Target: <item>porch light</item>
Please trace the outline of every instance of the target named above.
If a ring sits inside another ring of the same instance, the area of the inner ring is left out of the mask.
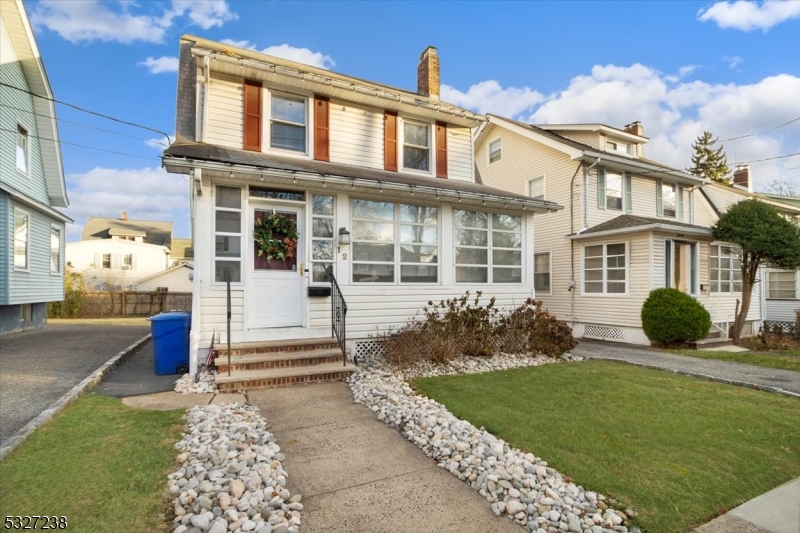
[[[344,227],[340,227],[338,234],[339,236],[338,241],[338,245],[350,245],[351,241],[350,240],[350,232]]]

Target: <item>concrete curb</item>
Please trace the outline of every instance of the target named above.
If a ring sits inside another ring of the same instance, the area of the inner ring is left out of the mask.
[[[717,377],[711,375],[695,372],[680,370],[658,365],[635,362],[610,357],[582,355],[584,358],[588,359],[617,362],[628,364],[635,366],[689,376],[716,382],[732,385],[745,387],[763,391],[776,393],[796,398],[800,398],[800,394],[782,389],[778,387],[767,386],[754,383]]]
[[[21,443],[33,432],[53,418],[59,412],[85,392],[99,383],[109,373],[134,351],[151,339],[150,333],[127,347],[114,356],[64,395],[13,435],[4,441],[0,447],[0,461]]]

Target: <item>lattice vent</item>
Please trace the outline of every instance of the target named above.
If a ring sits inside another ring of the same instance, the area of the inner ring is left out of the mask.
[[[359,362],[367,360],[371,360],[375,358],[383,355],[384,351],[383,345],[379,342],[375,341],[360,341],[355,343],[355,355]]]
[[[625,333],[622,329],[610,327],[602,326],[586,325],[584,328],[584,337],[602,339],[621,340],[625,340]]]
[[[795,326],[795,322],[791,321],[765,321],[765,325],[772,327],[779,326],[783,332],[788,332],[792,331],[793,327]]]

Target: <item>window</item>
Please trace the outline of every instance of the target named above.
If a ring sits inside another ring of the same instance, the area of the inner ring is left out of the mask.
[[[661,186],[662,196],[663,216],[675,218],[676,216],[677,204],[676,185],[672,184],[662,183]]]
[[[462,210],[454,210],[455,226],[455,247],[456,283],[522,283],[521,257],[522,237],[522,220],[520,216]]]
[[[611,151],[623,153],[628,154],[629,152],[629,145],[622,143],[606,140],[606,151]]]
[[[123,261],[122,268],[128,270],[129,270],[133,268],[133,258],[132,254],[126,254],[124,255],[123,256]]]
[[[768,289],[767,298],[772,299],[797,299],[797,273],[794,271],[767,271]]]
[[[371,282],[396,283],[398,269],[400,283],[438,283],[438,208],[370,200],[354,199],[352,203],[352,248],[353,270],[352,278],[354,283],[367,283]]]
[[[529,188],[528,195],[534,199],[545,200],[545,176],[543,175],[528,181]]]
[[[538,253],[534,255],[534,291],[547,293],[551,292],[551,282],[550,273],[551,269],[550,262],[550,253]]]
[[[27,270],[29,266],[29,215],[22,211],[15,209],[14,222],[15,220],[14,231],[14,269]]]
[[[501,160],[502,158],[502,138],[499,138],[489,143],[488,150],[489,164],[491,164]]]
[[[21,304],[20,307],[20,322],[32,322],[32,304]]]
[[[298,152],[306,152],[306,101],[303,97],[285,96],[272,93],[271,98],[270,129],[270,147]]]
[[[215,244],[215,282],[224,282],[228,280],[235,283],[241,282],[241,270],[242,256],[241,252],[242,228],[241,189],[237,187],[217,186],[215,190],[215,224],[214,228]]]
[[[111,254],[102,254],[101,263],[101,268],[106,269],[110,269],[111,267]]]
[[[626,292],[626,246],[624,243],[586,246],[584,250],[584,293],[591,294],[620,294]]]
[[[606,209],[623,210],[623,180],[621,174],[607,172],[606,175]]]
[[[665,240],[665,287],[676,288],[684,292],[695,294],[697,290],[697,271],[696,267],[697,249],[697,243],[688,243],[670,240]]]
[[[429,172],[430,168],[430,127],[425,124],[403,121],[403,168]]]
[[[331,281],[326,269],[334,265],[335,234],[334,229],[334,198],[329,196],[312,195],[312,282],[324,283]]]
[[[741,260],[736,249],[729,246],[715,245],[711,245],[709,265],[710,271],[710,292],[735,293],[742,291],[742,283]]]
[[[50,248],[50,271],[53,273],[60,273],[61,269],[61,231],[59,228],[51,227]]]
[[[21,172],[27,174],[29,166],[29,135],[27,129],[18,124],[17,128],[16,143],[16,168]]]

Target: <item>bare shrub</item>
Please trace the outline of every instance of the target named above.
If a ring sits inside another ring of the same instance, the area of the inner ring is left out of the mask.
[[[529,298],[525,302],[500,320],[498,327],[499,342],[502,350],[511,353],[527,352],[540,354],[552,357],[558,356],[574,348],[578,343],[573,336],[571,328],[563,321],[558,319],[548,311],[542,308],[542,302]]]

